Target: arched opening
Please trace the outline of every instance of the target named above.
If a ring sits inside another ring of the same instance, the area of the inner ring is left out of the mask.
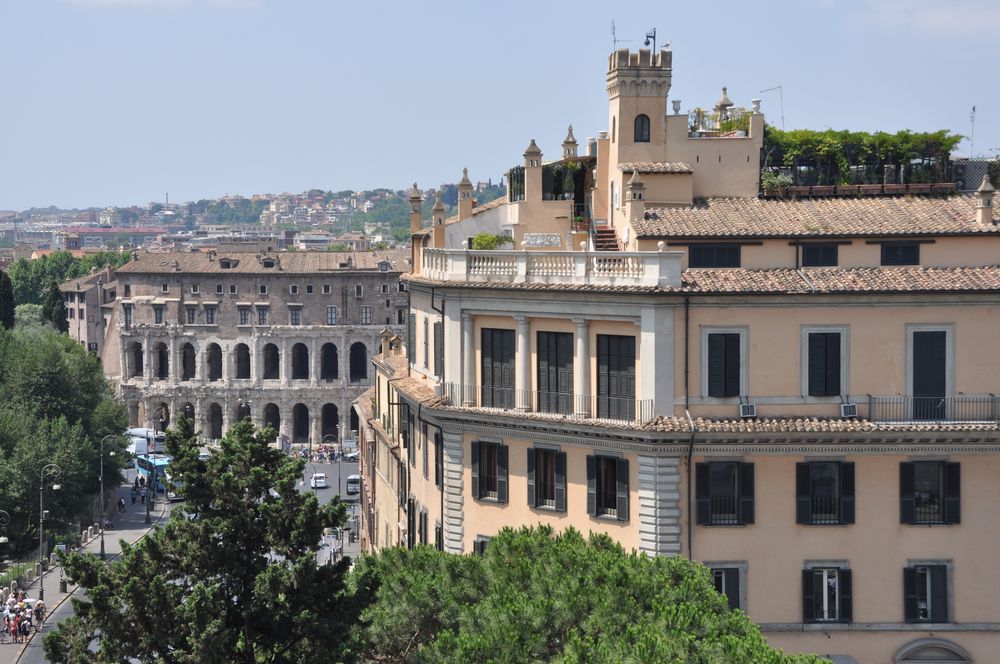
[[[170,423],[170,413],[169,406],[164,402],[159,402],[154,409],[154,428],[158,431],[166,431]]]
[[[354,408],[350,408],[350,435],[354,437],[359,428],[359,420],[357,412]]]
[[[280,376],[280,358],[277,346],[269,343],[264,346],[263,353],[264,368],[263,377],[264,380],[277,380]]]
[[[922,664],[969,663],[973,661],[969,653],[959,646],[947,640],[936,638],[922,638],[907,644],[897,652],[893,661],[897,664]]]
[[[321,380],[329,382],[337,379],[339,373],[338,362],[339,364],[337,346],[331,343],[325,343],[321,349]]]
[[[127,377],[143,377],[143,367],[144,361],[142,344],[138,342],[133,342],[129,344],[127,360],[128,364],[127,371]]]
[[[329,435],[338,436],[339,420],[339,415],[337,405],[328,403],[322,407],[321,415],[322,423],[322,429],[321,434],[324,438]]]
[[[182,413],[184,417],[189,419],[193,419],[195,414],[194,405],[189,402],[183,405],[182,409]]]
[[[222,379],[222,351],[219,345],[215,343],[208,344],[206,352],[207,359],[208,381],[218,381]]]
[[[181,380],[194,380],[195,376],[195,369],[196,363],[194,346],[190,343],[184,343],[181,347],[181,370],[182,368]]]
[[[354,383],[367,380],[368,374],[368,367],[367,350],[364,344],[360,342],[355,342],[350,349],[350,382]]]
[[[308,442],[309,438],[309,412],[308,407],[300,403],[293,406],[293,423],[292,442],[299,443]]]
[[[309,378],[309,351],[305,344],[301,343],[295,343],[292,348],[292,379],[300,380]]]
[[[169,355],[167,347],[164,343],[160,342],[154,348],[155,377],[160,380],[166,380],[169,376]]]
[[[235,421],[239,422],[243,420],[251,417],[251,406],[248,401],[241,399],[238,403],[236,409],[236,417]]]
[[[214,439],[222,439],[223,417],[222,408],[220,404],[216,403],[212,403],[209,407],[208,412],[208,424],[209,438]]]
[[[251,375],[250,353],[247,345],[240,343],[235,346],[235,379],[250,379]]]
[[[270,426],[276,433],[280,432],[280,409],[275,403],[269,403],[264,407],[263,414],[264,427]]]
[[[634,124],[634,142],[650,142],[650,121],[648,115],[641,114],[636,116]]]

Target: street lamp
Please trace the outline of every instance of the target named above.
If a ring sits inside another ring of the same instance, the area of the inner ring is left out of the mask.
[[[338,440],[337,436],[333,434],[325,434],[322,438],[322,444],[326,443],[327,438],[331,438],[338,443],[338,458],[337,462],[338,468],[338,496],[341,496],[342,478],[341,470],[342,454],[342,445]]]
[[[100,560],[106,560],[104,532],[105,528],[105,515],[106,505],[104,489],[104,476],[103,472],[104,446],[105,441],[110,438],[113,439],[118,436],[110,434],[101,439],[100,444],[100,496],[99,500],[100,508],[99,524],[100,530]],[[114,456],[113,449],[108,456]]]
[[[44,602],[44,574],[42,568],[44,565],[44,521],[45,515],[43,498],[46,474],[56,479],[61,473],[61,469],[56,463],[49,463],[42,467],[40,474],[39,498],[40,504],[39,527],[39,559],[40,567],[39,588],[39,600]],[[61,485],[53,483],[52,490],[59,490]]]
[[[153,449],[150,455],[150,465],[152,473],[152,477],[147,483],[146,489],[147,493],[145,504],[146,507],[144,524],[151,524],[151,514],[152,504],[155,498],[156,494],[157,471],[155,454],[156,456],[155,441],[157,432],[154,431],[153,444]],[[160,417],[159,422],[160,426],[159,430],[165,432],[166,422],[165,418]]]

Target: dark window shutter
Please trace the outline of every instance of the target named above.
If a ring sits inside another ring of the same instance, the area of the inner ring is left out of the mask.
[[[593,516],[597,516],[596,499],[596,457],[589,454],[586,458],[587,480],[587,510],[589,515]]]
[[[913,567],[904,567],[903,572],[904,610],[904,617],[906,622],[915,622],[919,621],[918,608],[917,581],[917,569]]]
[[[537,502],[535,482],[536,454],[534,448],[528,448],[527,453],[527,500],[530,507],[537,507]]]
[[[852,571],[849,569],[840,569],[839,574],[840,608],[839,622],[847,623],[851,623],[853,619],[852,579]]]
[[[725,361],[725,396],[729,397],[734,396],[739,396],[741,393],[740,380],[740,353],[739,334],[731,333],[725,335],[726,340]]]
[[[408,499],[406,503],[407,519],[407,549],[413,549],[416,539],[416,535],[415,531],[416,527],[416,513],[414,501],[413,499]]]
[[[508,503],[508,456],[509,448],[505,445],[497,445],[497,501],[500,503]]]
[[[609,349],[610,337],[606,335],[598,335],[597,363],[598,363],[597,371],[598,416],[602,417],[607,415],[609,402],[608,398],[609,394]]]
[[[629,467],[628,460],[620,458],[616,460],[616,494],[617,502],[616,506],[617,518],[620,521],[629,521]]]
[[[471,494],[474,499],[478,499],[480,496],[479,470],[480,450],[480,443],[477,441],[471,441]]]
[[[945,523],[952,524],[957,524],[961,523],[960,479],[960,463],[954,462],[945,463]]]
[[[914,522],[915,518],[914,472],[914,462],[901,462],[899,483],[900,491],[900,523],[905,524],[910,524]]]
[[[840,341],[840,333],[829,333],[825,335],[826,347],[825,357],[826,359],[826,379],[825,392],[827,396],[834,396],[841,394],[841,378],[840,373],[841,361],[840,352],[841,348]]]
[[[840,524],[853,524],[855,521],[855,471],[853,462],[842,462],[840,466]]]
[[[802,570],[802,589],[803,611],[803,623],[811,623],[815,622],[815,611],[814,574],[812,570]]]
[[[407,343],[407,354],[410,362],[413,363],[416,354],[414,345],[415,343],[416,315],[411,313],[408,318]]]
[[[558,340],[557,349],[558,364],[557,371],[558,401],[556,411],[563,414],[573,414],[573,405],[571,396],[573,392],[573,335],[568,333],[560,333],[555,336]]]
[[[566,483],[566,452],[557,452],[555,455],[555,504],[557,511],[566,512],[566,494],[567,490]]]
[[[931,621],[937,623],[949,622],[948,614],[947,571],[947,567],[943,565],[930,566],[931,582]]]
[[[439,321],[434,323],[433,331],[434,337],[434,372],[437,377],[443,378],[444,374],[444,345],[443,322]]]
[[[726,351],[725,334],[708,334],[708,397],[724,397],[726,385]]]
[[[443,466],[442,435],[439,433],[435,433],[434,438],[434,476],[435,486],[441,486],[443,479]]]
[[[706,525],[710,524],[711,520],[711,513],[710,494],[709,490],[710,484],[710,464],[706,463],[698,463],[695,470],[696,484],[696,523]]]
[[[739,467],[740,469],[740,520],[741,524],[754,524],[754,463],[741,463]]]
[[[809,463],[796,463],[796,524],[809,524],[811,520],[810,470]]]
[[[482,388],[481,405],[488,407],[493,406],[493,392],[492,388],[494,384],[493,367],[493,330],[489,329],[483,329],[481,343],[481,369],[480,384]]]
[[[826,396],[826,350],[825,335],[811,332],[808,336],[808,395],[813,396]]]
[[[729,609],[740,609],[739,568],[726,568],[723,570],[725,581],[726,594],[729,601]]]
[[[545,332],[538,332],[536,341],[537,373],[537,386],[540,411],[551,412],[548,402],[550,397],[550,386],[556,382],[549,375],[555,368],[550,360],[553,354],[550,347],[553,334]]]

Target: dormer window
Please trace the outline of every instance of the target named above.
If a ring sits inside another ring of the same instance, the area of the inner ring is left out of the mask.
[[[199,294],[199,284],[195,283],[191,285],[191,289],[190,287],[191,294]]]
[[[383,272],[387,272],[389,269],[389,262],[387,261],[383,261],[379,263],[378,268],[379,266],[379,271]]]
[[[162,283],[161,286],[161,293],[168,293],[169,291],[169,287],[168,283]]]
[[[224,259],[220,259],[219,264],[221,269],[230,269],[236,267],[239,261],[229,259],[225,257]]]
[[[275,266],[275,261],[272,259],[266,259],[262,261],[262,263],[263,267],[268,268],[274,268]]]
[[[265,284],[260,284],[259,287],[259,294],[262,295],[267,295],[268,293],[268,286]]]
[[[648,116],[644,114],[641,114],[635,117],[634,132],[634,142],[650,142],[650,121]]]

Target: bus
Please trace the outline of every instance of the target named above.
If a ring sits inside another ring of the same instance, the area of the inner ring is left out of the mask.
[[[152,429],[135,428],[126,430],[126,435],[129,440],[128,450],[132,455],[136,455],[154,453],[165,450],[165,434],[161,432],[157,432]]]
[[[139,477],[143,477],[147,486],[152,482],[152,478],[155,473],[156,480],[156,488],[157,492],[165,492],[166,486],[170,484],[170,474],[168,468],[172,459],[169,455],[163,454],[140,454],[136,456],[136,470]],[[166,495],[170,498],[171,492]]]

